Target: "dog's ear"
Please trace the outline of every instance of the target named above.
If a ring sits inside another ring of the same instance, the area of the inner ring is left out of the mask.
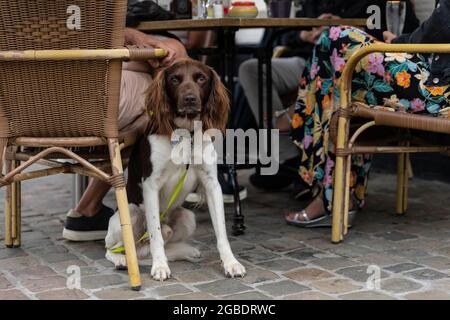
[[[165,70],[159,72],[153,80],[148,90],[147,99],[147,109],[149,116],[149,133],[152,134],[165,135],[170,137],[174,129],[174,125],[173,121],[174,117],[173,113],[166,90]]]
[[[203,126],[205,131],[212,128],[221,130],[223,132],[225,131],[228,119],[230,104],[229,98],[227,90],[221,81],[217,73],[210,67],[211,75],[211,87],[209,97],[206,106],[203,110],[202,114],[202,118]]]

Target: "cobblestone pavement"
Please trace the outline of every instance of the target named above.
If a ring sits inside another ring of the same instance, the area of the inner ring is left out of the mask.
[[[0,245],[0,299],[269,299],[450,299],[450,210],[448,204],[449,184],[415,179],[411,182],[409,213],[405,216],[395,216],[395,176],[374,173],[370,182],[367,206],[359,215],[345,242],[338,245],[330,244],[330,229],[300,229],[284,224],[283,213],[289,208],[299,208],[305,204],[291,199],[289,189],[276,193],[269,193],[254,189],[246,182],[249,172],[240,172],[241,180],[249,189],[249,198],[243,202],[247,228],[245,235],[229,238],[235,253],[248,269],[248,275],[241,279],[226,279],[222,273],[211,225],[206,211],[196,208],[198,228],[192,242],[203,252],[203,259],[197,263],[185,262],[170,263],[174,278],[163,283],[150,279],[150,262],[144,261],[141,268],[143,285],[141,292],[129,291],[126,271],[115,271],[104,257],[104,242],[73,243],[62,240],[61,233],[65,215],[71,200],[71,177],[62,175],[25,183],[23,197],[23,246],[18,249],[7,249]],[[70,266],[79,266],[81,271],[81,289],[69,289],[66,284],[71,270]],[[379,289],[367,285],[367,279],[378,271],[381,278]],[[3,240],[4,219],[0,223],[0,240]],[[229,227],[231,223],[232,208],[227,206]],[[108,195],[107,204],[112,204],[112,195]],[[0,194],[3,209],[4,189]]]

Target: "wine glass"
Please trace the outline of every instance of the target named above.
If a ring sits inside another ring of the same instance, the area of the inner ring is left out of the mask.
[[[406,15],[406,3],[403,1],[387,1],[386,6],[386,14],[387,30],[398,36],[402,34],[404,27]]]

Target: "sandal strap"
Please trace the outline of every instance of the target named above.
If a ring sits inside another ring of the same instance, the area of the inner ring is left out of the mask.
[[[310,221],[310,219],[305,210],[300,211],[302,212],[296,212],[293,218],[294,221]],[[301,216],[304,219],[302,220],[297,219]]]

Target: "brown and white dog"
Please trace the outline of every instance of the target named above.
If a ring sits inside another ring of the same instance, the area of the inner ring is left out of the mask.
[[[176,128],[186,129],[193,134],[195,120],[202,122],[202,132],[214,128],[224,131],[226,125],[229,108],[229,100],[226,90],[215,71],[201,63],[190,59],[180,59],[175,64],[159,73],[150,87],[148,99],[148,111],[151,116],[148,134],[137,144],[130,159],[127,186],[135,241],[148,229],[150,236],[149,242],[136,242],[138,257],[142,258],[151,253],[152,259],[151,275],[154,279],[162,281],[172,276],[167,261],[182,260],[197,260],[200,256],[200,252],[185,242],[193,233],[196,226],[193,212],[182,207],[187,195],[195,189],[199,181],[206,192],[206,198],[217,240],[217,247],[223,264],[225,275],[232,277],[245,275],[246,270],[235,258],[230,247],[226,232],[223,199],[220,185],[217,179],[217,155],[213,148],[213,156],[216,161],[189,165],[185,182],[168,212],[165,222],[160,221],[160,214],[168,204],[175,188],[186,169],[186,165],[173,160],[172,153],[174,146],[171,140],[172,133]],[[106,257],[118,268],[126,267],[125,255],[110,250],[122,245],[121,231],[118,212],[110,220],[108,232],[105,240],[107,250]],[[212,145],[211,139],[203,138],[203,143]],[[201,148],[201,153],[208,151],[211,158],[211,149]],[[194,147],[193,157],[199,156],[203,158],[204,154],[196,155]]]

